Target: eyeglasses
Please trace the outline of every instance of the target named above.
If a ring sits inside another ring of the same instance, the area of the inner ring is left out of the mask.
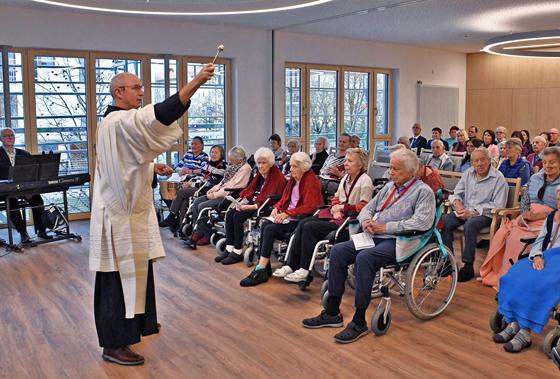
[[[6,138],[15,138],[15,135],[13,134],[7,134],[9,135],[4,135],[1,137]]]
[[[140,92],[140,91],[144,91],[144,85],[135,85],[133,86],[121,86],[118,88],[131,88],[133,90]]]

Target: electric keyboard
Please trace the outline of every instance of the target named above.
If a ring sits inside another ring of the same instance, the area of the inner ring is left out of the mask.
[[[10,196],[25,195],[31,193],[45,193],[62,191],[74,186],[80,186],[90,181],[90,175],[86,173],[77,174],[61,176],[56,179],[25,182],[0,182],[0,197]]]

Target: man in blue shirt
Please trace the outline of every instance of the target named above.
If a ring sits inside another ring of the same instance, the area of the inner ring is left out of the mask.
[[[182,158],[174,167],[175,171],[182,175],[197,175],[201,173],[203,168],[206,166],[209,160],[209,157],[207,153],[203,151],[204,147],[203,139],[199,136],[194,136],[191,141],[191,150],[186,153]]]
[[[454,125],[450,127],[449,132],[450,137],[445,139],[445,143],[446,141],[448,145],[450,150],[457,141],[457,134],[459,130],[460,129],[456,126]]]

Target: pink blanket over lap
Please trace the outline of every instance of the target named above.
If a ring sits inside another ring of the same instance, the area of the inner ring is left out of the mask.
[[[537,237],[546,219],[531,221],[527,221],[528,228],[519,224],[521,215],[511,221],[506,221],[498,230],[494,235],[489,248],[488,254],[480,269],[480,274],[484,285],[491,286],[498,291],[500,278],[507,273],[511,266],[510,259],[515,263],[524,245],[519,239],[526,238]],[[539,204],[532,204],[530,209],[534,212],[545,212],[550,213],[553,209],[545,205]]]

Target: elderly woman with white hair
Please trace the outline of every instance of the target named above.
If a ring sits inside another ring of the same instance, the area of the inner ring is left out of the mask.
[[[192,215],[193,223],[197,222],[199,213],[203,208],[213,208],[218,206],[226,196],[230,194],[230,189],[242,189],[246,187],[249,181],[251,167],[247,162],[246,153],[243,147],[239,146],[234,146],[228,153],[228,158],[229,164],[221,182],[208,190],[205,196],[198,197],[194,202],[192,208]],[[205,222],[198,222],[196,231],[191,234],[190,238],[185,241],[186,246],[194,249],[198,246],[208,245],[211,232]]]
[[[243,261],[242,249],[244,233],[243,226],[244,222],[250,218],[255,216],[258,208],[271,196],[276,195],[281,195],[286,184],[286,180],[283,174],[275,163],[275,156],[271,149],[262,147],[257,150],[254,155],[258,172],[249,185],[240,194],[240,203],[239,207],[230,209],[226,214],[225,222],[226,236],[226,246],[224,255],[220,255],[215,258],[215,262],[220,262],[225,265],[234,264]]]
[[[528,182],[531,175],[530,169],[530,165],[522,156],[522,143],[520,139],[516,138],[511,138],[505,142],[505,146],[507,159],[505,159],[500,163],[499,170],[504,176],[506,178],[521,178],[521,184],[524,186]]]
[[[532,143],[532,153],[527,156],[527,162],[529,162],[532,174],[539,172],[543,167],[543,153],[545,149],[548,145],[548,140],[542,136],[534,136]]]
[[[320,182],[311,169],[311,160],[307,154],[302,152],[297,152],[290,158],[291,177],[283,191],[282,197],[272,211],[271,216],[274,221],[263,226],[261,232],[260,257],[259,262],[255,269],[245,278],[239,284],[244,287],[253,286],[266,282],[272,273],[270,261],[274,240],[283,238],[286,234],[294,231],[298,225],[299,217],[312,215],[323,203],[323,199]]]
[[[390,167],[391,171],[390,176],[391,180],[380,191],[361,211],[358,217],[364,232],[371,235],[375,243],[374,247],[356,250],[353,240],[335,244],[330,253],[330,259],[328,279],[329,297],[325,309],[317,316],[303,320],[303,327],[314,329],[325,327],[343,327],[343,318],[340,312],[340,305],[345,286],[349,266],[354,263],[356,276],[355,299],[355,312],[352,320],[343,331],[333,336],[338,343],[351,343],[368,333],[368,328],[365,315],[370,302],[373,284],[377,271],[383,266],[408,259],[405,252],[397,251],[396,233],[408,231],[424,231],[430,229],[434,221],[436,204],[434,193],[428,186],[416,177],[419,162],[414,152],[406,149],[399,149],[391,153]]]
[[[310,155],[312,163],[312,169],[315,174],[318,175],[325,161],[329,155],[328,152],[329,142],[327,138],[322,136],[316,138],[314,145],[315,147],[315,152]]]
[[[366,172],[368,165],[368,154],[360,148],[351,148],[346,151],[346,157],[344,165],[346,174],[341,181],[329,208],[323,209],[316,217],[309,217],[301,221],[295,231],[287,264],[274,272],[273,276],[285,279],[290,282],[298,282],[305,281],[309,273],[309,268],[315,246],[319,241],[325,239],[329,233],[339,228],[347,217],[356,215],[371,201],[373,190],[373,182]]]

